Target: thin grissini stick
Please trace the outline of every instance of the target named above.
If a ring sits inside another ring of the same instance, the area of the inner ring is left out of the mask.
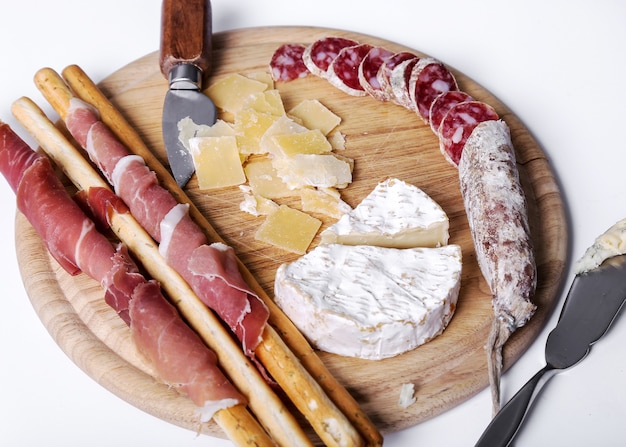
[[[250,407],[277,444],[284,446],[312,446],[311,442],[293,416],[251,363],[218,319],[198,298],[181,276],[167,265],[159,252],[156,243],[129,213],[110,209],[108,217],[111,228],[119,239],[123,242],[146,269],[151,276],[158,281],[184,317],[203,340],[217,355],[219,363],[228,376],[249,401]],[[46,116],[40,108],[28,98],[21,98],[13,103],[12,111],[16,118],[63,171],[77,188],[86,191],[94,187],[111,189],[78,150]],[[218,412],[214,418],[232,441],[235,436],[244,436],[242,445],[275,445],[243,405]]]
[[[240,270],[244,278],[270,310],[269,322],[278,334],[266,330],[265,344],[270,343],[270,338],[278,337],[283,339],[275,341],[278,346],[282,345],[283,341],[339,409],[341,410],[360,433],[369,446],[380,446],[383,442],[383,437],[356,401],[329,371],[305,338],[274,302],[243,263],[238,260]],[[172,193],[179,203],[189,204],[189,212],[194,221],[204,230],[209,240],[213,242],[224,242],[204,216],[179,186],[169,172],[146,145],[136,131],[89,77],[76,65],[71,65],[62,70],[63,77],[76,96],[98,109],[102,120],[132,152],[142,157],[151,170],[155,172],[162,185]],[[265,364],[262,354],[265,349],[257,349],[256,353]],[[63,102],[64,92],[57,101]]]
[[[307,420],[323,442],[329,446],[340,446],[344,445],[359,446],[365,444],[358,432],[345,415],[334,403],[304,367],[298,359],[286,346],[271,326],[267,325],[264,330],[263,339],[256,348],[255,354],[281,388]],[[64,86],[69,91],[64,81],[52,69],[43,69],[34,76],[36,83],[40,90],[53,106],[57,105],[70,104],[65,99],[73,95],[63,91]],[[57,110],[60,116],[67,116],[67,110]],[[60,96],[62,101],[55,97]]]
[[[267,324],[263,333],[263,339],[256,348],[255,354],[270,374],[307,420],[323,442],[329,446],[339,446],[343,445],[360,446],[365,444],[363,439],[347,417],[329,397],[271,326]],[[63,92],[63,87],[68,88],[60,77],[52,69],[43,69],[35,75],[35,82],[43,94],[53,106],[69,106],[68,96],[72,98],[72,93]],[[57,110],[60,116],[67,116],[67,110]],[[344,390],[345,395],[350,395]]]

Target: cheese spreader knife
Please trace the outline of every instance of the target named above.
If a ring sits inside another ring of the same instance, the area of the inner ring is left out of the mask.
[[[599,266],[586,272],[577,274],[572,283],[558,321],[557,325],[549,334],[545,347],[546,366],[534,375],[509,401],[496,415],[486,429],[477,443],[475,447],[491,447],[508,446],[518,432],[531,404],[545,383],[557,373],[575,365],[586,357],[592,344],[599,340],[606,332],[619,312],[626,299],[626,255],[617,255],[606,260]]]
[[[195,171],[192,155],[179,141],[178,121],[188,117],[196,124],[213,125],[216,120],[216,107],[209,97],[202,92],[202,85],[211,67],[212,18],[210,0],[164,0],[162,4],[161,31],[161,38],[159,60],[161,71],[169,82],[169,89],[165,97],[162,120],[163,137],[171,171],[176,181],[181,188],[185,186]]]

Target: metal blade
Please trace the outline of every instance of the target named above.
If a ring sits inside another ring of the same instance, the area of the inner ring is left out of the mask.
[[[566,369],[576,364],[586,356],[592,344],[604,335],[619,312],[626,299],[626,255],[621,255],[607,260],[599,267],[586,273],[577,275],[572,284],[556,327],[548,336],[546,347],[546,361],[553,367],[560,369]]]
[[[169,90],[165,98],[162,122],[163,137],[171,171],[176,181],[180,187],[184,187],[195,171],[192,156],[179,140],[178,122],[182,119],[188,117],[196,124],[214,125],[217,114],[215,105],[208,97],[198,90]]]

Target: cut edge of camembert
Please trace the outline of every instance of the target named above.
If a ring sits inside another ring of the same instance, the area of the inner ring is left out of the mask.
[[[368,196],[351,211],[345,214],[335,223],[321,233],[321,243],[337,243],[349,245],[372,245],[399,248],[422,247],[434,247],[446,245],[449,239],[449,221],[447,215],[437,202],[417,187],[395,178],[388,178],[378,184]]]

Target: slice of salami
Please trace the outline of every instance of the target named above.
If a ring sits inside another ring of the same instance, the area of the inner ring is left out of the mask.
[[[443,63],[435,60],[423,60],[414,67],[409,86],[409,90],[415,109],[424,121],[429,124],[429,113],[432,103],[437,96],[448,91],[458,90],[457,82],[452,74]]]
[[[360,84],[367,93],[374,98],[381,101],[388,101],[389,98],[384,90],[382,90],[380,83],[377,77],[380,68],[394,53],[382,47],[373,47],[362,61],[359,67],[358,73]]]
[[[311,73],[323,78],[327,78],[327,71],[329,66],[343,48],[357,45],[359,42],[344,38],[331,36],[317,40],[305,48],[302,58],[306,66]]]
[[[381,87],[381,89],[389,99],[393,101],[394,97],[391,84],[391,75],[395,67],[407,60],[417,58],[417,56],[410,52],[398,52],[385,61],[381,66],[377,74],[377,79]]]
[[[392,90],[394,97],[394,102],[408,109],[412,110],[412,103],[409,91],[409,83],[411,74],[415,65],[419,62],[420,58],[417,57],[404,61],[393,69],[390,78]]]
[[[329,66],[327,71],[328,81],[337,88],[352,96],[363,96],[368,95],[360,84],[358,72],[360,64],[370,51],[373,46],[366,44],[360,44],[354,46],[343,48]]]
[[[453,106],[444,117],[440,125],[438,134],[440,145],[440,149],[445,158],[454,166],[458,166],[465,143],[470,136],[475,127],[482,122],[494,120],[498,120],[498,115],[492,107],[480,101],[468,101]]]
[[[270,72],[274,81],[281,81],[285,82],[304,77],[308,75],[309,71],[304,62],[302,57],[306,46],[299,44],[285,44],[276,49],[270,61]]]
[[[429,113],[430,124],[431,128],[436,135],[438,135],[439,126],[444,117],[451,108],[456,105],[463,102],[472,101],[473,99],[470,95],[464,92],[456,90],[457,91],[450,91],[443,93],[436,97],[431,106]]]

